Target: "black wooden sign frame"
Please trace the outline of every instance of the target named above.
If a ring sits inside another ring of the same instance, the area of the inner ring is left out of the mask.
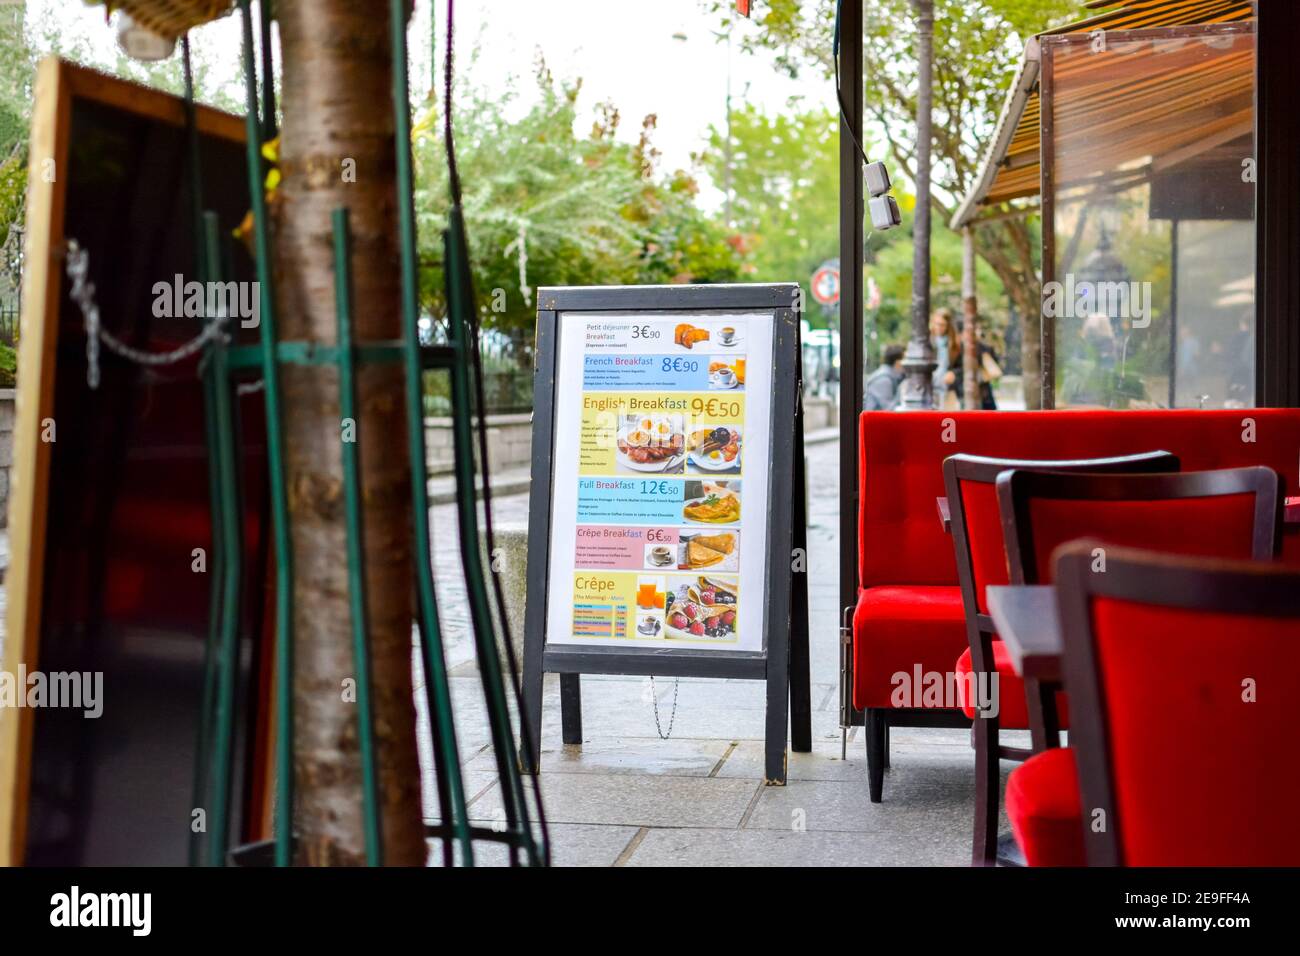
[[[527,753],[540,754],[543,674],[560,674],[562,733],[565,744],[582,743],[580,674],[604,674],[755,679],[767,682],[765,782],[782,786],[786,781],[787,723],[791,723],[791,744],[796,752],[811,752],[811,718],[806,533],[806,484],[803,441],[800,334],[801,298],[798,284],[763,284],[540,288],[537,324],[523,691],[527,730],[534,746],[521,748],[527,772]],[[546,642],[555,440],[554,421],[561,314],[611,312],[651,312],[657,317],[715,312],[770,313],[773,317],[772,388],[768,474],[769,495],[766,634],[762,651],[718,651],[698,649],[549,646]],[[798,553],[802,571],[792,569]]]

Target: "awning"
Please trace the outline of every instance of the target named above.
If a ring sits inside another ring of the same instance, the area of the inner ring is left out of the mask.
[[[1055,35],[1245,21],[1255,19],[1251,0],[1093,0],[1086,5],[1091,9],[1116,7],[1093,17],[1044,32],[1027,41],[1024,58],[1012,84],[990,148],[986,154],[975,183],[950,223],[956,230],[1009,201],[1037,196],[1040,188],[1040,164],[1039,37]],[[1145,87],[1136,83],[1132,89],[1110,90],[1107,111],[1137,117],[1154,104],[1165,103],[1178,91]],[[1226,95],[1238,95],[1241,91],[1231,90]],[[1062,129],[1069,120],[1062,118]]]

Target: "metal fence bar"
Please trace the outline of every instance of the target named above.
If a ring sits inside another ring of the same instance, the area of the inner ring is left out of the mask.
[[[239,0],[242,20],[246,120],[246,154],[255,240],[257,275],[261,293],[260,339],[263,351],[262,366],[267,433],[267,452],[276,562],[276,645],[277,791],[276,866],[288,866],[292,859],[294,747],[293,696],[293,570],[284,465],[281,400],[276,353],[275,310],[271,270],[269,237],[260,152],[261,137],[252,22],[249,0]]]
[[[432,559],[422,401],[422,361],[419,344],[417,305],[417,253],[413,201],[410,107],[407,71],[405,0],[389,0],[393,69],[393,106],[395,120],[403,334],[406,377],[406,407],[416,549],[415,562],[420,613],[420,636],[429,717],[437,766],[440,808],[444,822],[449,822],[462,850],[462,864],[473,866],[473,848],[457,746],[431,566]],[[450,843],[443,841],[445,862],[451,863]]]
[[[240,592],[241,545],[235,470],[236,457],[231,393],[224,343],[219,337],[213,341],[209,354],[215,386],[213,416],[217,440],[217,458],[220,490],[221,548],[223,553],[222,610],[217,649],[217,680],[214,753],[215,781],[209,825],[209,865],[224,866],[228,849],[231,788],[233,776]],[[204,215],[206,273],[216,279],[220,273],[216,214],[209,212]]]

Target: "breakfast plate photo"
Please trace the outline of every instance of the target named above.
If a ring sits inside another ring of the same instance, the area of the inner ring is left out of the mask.
[[[702,471],[713,472],[737,471],[741,463],[741,429],[736,426],[724,426],[704,425],[691,432],[687,437],[687,455],[690,465]]]
[[[633,472],[646,473],[667,473],[680,472],[685,461],[685,439],[680,416],[649,416],[641,418],[625,418],[616,436],[617,461],[619,466]]]

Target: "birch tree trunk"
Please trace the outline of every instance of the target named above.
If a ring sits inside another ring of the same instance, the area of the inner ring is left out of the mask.
[[[336,327],[330,213],[341,205],[351,210],[354,341],[400,338],[400,303],[388,4],[382,0],[277,0],[283,64],[280,160],[283,177],[274,206],[276,286],[281,339],[335,343]],[[354,675],[346,569],[338,375],[333,367],[283,365],[288,491],[295,575],[295,749],[297,864],[347,865],[365,862],[357,708],[345,685]],[[422,866],[425,859],[411,670],[413,605],[409,472],[401,364],[358,365],[358,423],[368,611],[385,863]]]

